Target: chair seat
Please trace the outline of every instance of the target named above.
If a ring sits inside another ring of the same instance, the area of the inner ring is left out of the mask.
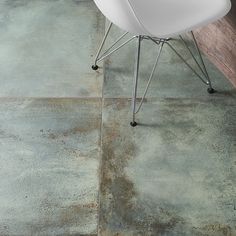
[[[209,23],[217,20],[227,14],[231,7],[230,1],[226,0],[144,0],[129,0],[130,5],[132,8],[136,17],[140,24],[144,27],[147,32],[153,36],[164,38],[169,37],[186,32],[192,30],[197,27],[205,25]]]
[[[162,38],[166,38],[192,30],[199,26],[205,25],[209,23],[217,20],[227,14],[231,7],[231,3],[230,0],[94,0],[98,7],[110,21],[126,31],[127,31],[136,35],[147,35]]]

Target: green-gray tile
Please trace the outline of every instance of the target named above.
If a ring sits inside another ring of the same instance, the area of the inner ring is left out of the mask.
[[[175,235],[214,236],[236,235],[235,227],[236,217],[235,205],[236,197],[236,188],[235,184],[236,172],[236,118],[236,110],[235,99],[231,97],[220,98],[212,99],[148,99],[137,119],[141,126],[132,129],[129,124],[131,115],[129,111],[130,103],[127,99],[105,99],[103,114],[103,141],[102,148],[103,152],[102,167],[103,165],[101,184],[100,235],[165,235],[171,236]]]
[[[99,174],[100,146],[101,101],[96,99],[9,99],[0,99],[0,215],[0,235],[85,235],[96,234],[97,230]]]
[[[91,65],[93,61],[93,56],[98,46],[102,36],[104,27],[104,19],[92,1],[60,0],[61,1],[49,0],[28,1],[7,0],[0,2],[0,85],[0,97],[102,97],[102,86],[103,78],[102,73],[95,73],[91,69]]]

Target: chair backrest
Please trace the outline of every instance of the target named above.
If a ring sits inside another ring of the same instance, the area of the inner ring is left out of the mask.
[[[132,33],[143,35],[165,36],[177,34],[214,21],[226,15],[231,7],[231,3],[230,0],[94,0],[98,7],[109,20],[120,27]]]

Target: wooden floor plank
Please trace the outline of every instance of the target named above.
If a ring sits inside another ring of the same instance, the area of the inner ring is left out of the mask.
[[[232,83],[236,87],[236,2],[232,2],[232,8],[228,15],[224,18],[214,23],[202,28],[196,30],[196,36],[201,48],[204,53],[208,55],[209,59],[219,68]]]

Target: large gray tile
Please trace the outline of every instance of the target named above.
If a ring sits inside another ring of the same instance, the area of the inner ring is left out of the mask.
[[[160,61],[160,63],[156,71],[147,96],[150,97],[181,97],[185,98],[200,97],[208,97],[207,88],[172,51],[168,46],[165,46]],[[132,97],[132,87],[134,71],[134,59],[136,54],[137,42],[133,41],[131,43],[108,58],[104,64],[105,70],[104,93],[104,97],[111,98]],[[152,69],[158,49],[157,45],[150,41],[143,41],[142,43],[140,68],[139,91],[139,97],[142,94],[146,86],[147,81]],[[218,96],[229,92],[236,91],[219,70],[218,70],[204,57],[214,88],[219,91]],[[194,67],[193,61],[189,53],[180,40],[176,40],[172,43],[176,48]],[[110,35],[108,44],[113,42],[116,38],[124,32],[115,27],[113,27]]]
[[[0,235],[79,235],[96,234],[97,230],[98,200],[98,172],[100,156],[100,139],[101,101],[93,99],[89,100],[63,99],[0,99],[0,206]]]
[[[104,20],[100,13],[92,1],[60,0],[24,0],[20,1],[16,0],[5,0],[0,3],[0,85],[0,96],[14,97],[18,96],[25,97],[101,97],[103,77],[101,73],[94,73],[91,69],[94,54],[101,39],[104,27]]]
[[[100,216],[100,235],[159,235],[172,236],[176,235],[209,236],[215,236],[236,235],[235,225],[236,221],[236,188],[235,184],[236,172],[236,109],[234,97],[210,99],[156,99],[148,100],[138,118],[141,125],[135,128],[130,128],[129,123],[131,115],[129,111],[130,103],[127,99],[105,99],[103,117],[103,138],[102,151],[103,155],[100,199],[101,203]]]

